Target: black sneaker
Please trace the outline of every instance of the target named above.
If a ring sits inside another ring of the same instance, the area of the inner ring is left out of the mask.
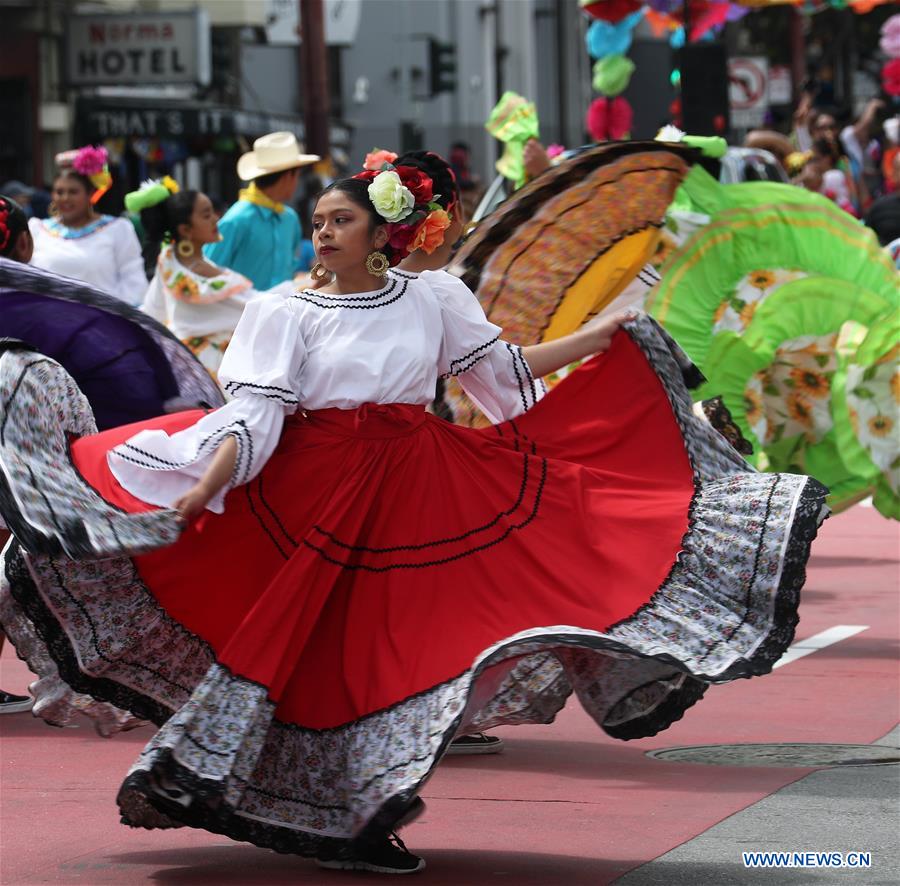
[[[17,695],[0,690],[0,714],[23,712],[31,710],[33,703],[33,699],[29,696],[23,696]]]
[[[357,846],[333,859],[324,860],[316,859],[316,865],[327,869],[365,871],[388,874],[410,874],[423,870],[426,864],[424,859],[411,853],[396,833],[392,833],[381,840],[366,847]]]
[[[479,755],[500,753],[504,747],[504,743],[501,738],[483,733],[474,733],[476,734],[465,735],[455,739],[451,742],[446,753],[450,755]]]

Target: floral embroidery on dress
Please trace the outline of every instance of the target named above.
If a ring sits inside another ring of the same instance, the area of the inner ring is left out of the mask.
[[[252,282],[241,274],[226,268],[220,269],[222,273],[214,277],[208,277],[193,273],[177,261],[172,245],[167,245],[161,253],[158,260],[158,266],[165,289],[175,300],[195,304],[215,303],[243,293],[252,288]]]

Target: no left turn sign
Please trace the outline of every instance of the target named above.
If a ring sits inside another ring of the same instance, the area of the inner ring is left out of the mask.
[[[767,100],[768,65],[765,57],[736,57],[728,60],[729,98],[731,109],[735,111],[746,111],[766,108]]]

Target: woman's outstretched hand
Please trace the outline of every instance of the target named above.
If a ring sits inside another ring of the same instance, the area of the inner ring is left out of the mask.
[[[592,355],[608,350],[615,334],[623,324],[635,316],[634,312],[624,312],[593,320],[576,332],[558,339],[523,348],[523,354],[534,376],[539,377],[557,371],[562,367]]]
[[[194,519],[202,513],[213,496],[215,492],[210,490],[202,480],[175,502],[174,507],[183,522],[188,523]]]
[[[632,319],[636,316],[634,312],[624,312],[592,321],[585,325],[584,330],[592,333],[594,340],[594,345],[588,353],[602,353],[609,349],[614,336],[624,323]]]
[[[226,484],[233,473],[237,458],[237,445],[233,436],[228,436],[218,447],[206,471],[200,481],[176,501],[174,506],[183,522],[187,523],[202,513],[210,501]]]

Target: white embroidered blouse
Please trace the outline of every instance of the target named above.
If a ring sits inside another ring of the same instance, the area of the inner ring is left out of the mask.
[[[84,282],[133,306],[140,305],[147,287],[147,281],[140,244],[133,226],[127,219],[104,215],[83,228],[69,228],[54,219],[31,219],[28,225],[34,239],[34,254],[30,264]]]
[[[284,417],[297,411],[330,408],[353,409],[365,403],[429,404],[433,399],[438,376],[456,375],[467,393],[494,423],[519,416],[542,396],[544,386],[534,378],[520,348],[500,340],[501,329],[488,321],[474,294],[458,279],[443,271],[412,274],[391,270],[382,290],[339,296],[308,290],[284,297],[276,293],[264,294],[247,305],[219,370],[219,381],[234,399],[185,430],[170,436],[161,430],[145,430],[108,453],[111,470],[126,491],[149,503],[169,508],[202,477],[216,448],[231,434],[238,440],[238,459],[230,482],[209,502],[208,509],[221,514],[227,491],[256,477],[280,439]]]

